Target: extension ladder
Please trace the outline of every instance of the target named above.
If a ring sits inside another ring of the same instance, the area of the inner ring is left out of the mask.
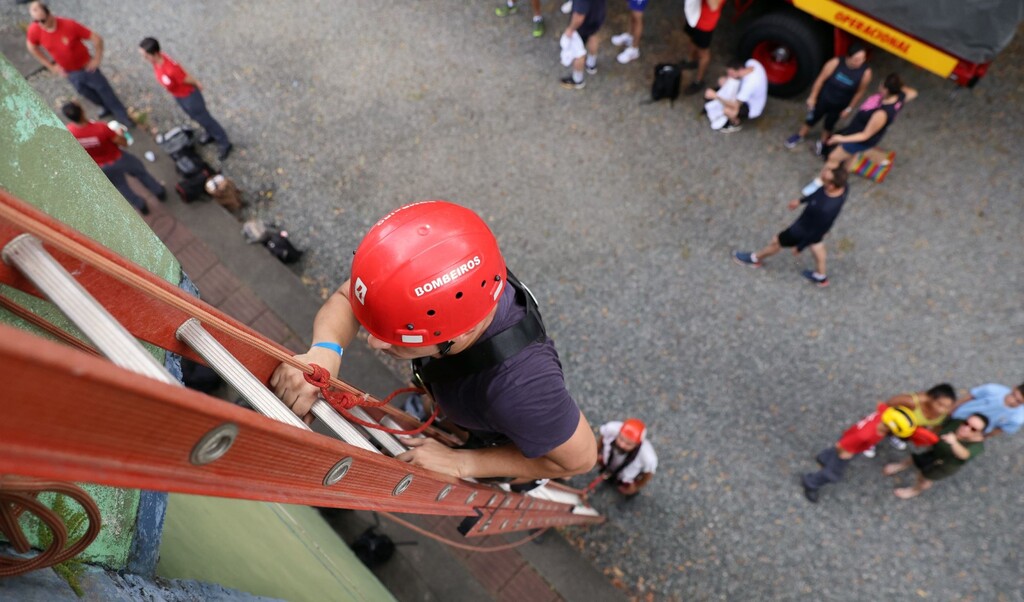
[[[49,300],[58,307],[108,361],[95,356],[91,348],[5,298],[3,306],[70,343],[71,347],[0,325],[0,378],[7,389],[0,397],[0,473],[176,492],[320,506],[468,517],[460,529],[467,537],[571,524],[597,524],[604,520],[575,490],[552,483],[523,495],[494,486],[448,477],[394,459],[407,449],[400,439],[383,431],[352,424],[321,398],[311,412],[334,437],[316,434],[264,385],[281,361],[311,374],[312,368],[294,360],[289,351],[38,210],[0,190],[0,282]],[[256,412],[186,389],[145,349],[140,340],[207,364],[231,385]],[[357,421],[397,429],[415,429],[420,422],[391,406],[350,409]],[[423,433],[451,446],[458,440],[438,428],[428,427]],[[330,380],[335,388],[371,400],[371,396],[337,379]]]

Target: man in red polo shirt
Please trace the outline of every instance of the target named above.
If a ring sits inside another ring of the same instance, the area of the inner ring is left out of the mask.
[[[26,38],[26,49],[45,67],[53,73],[66,77],[78,93],[101,108],[100,118],[110,114],[127,127],[135,127],[134,122],[99,68],[104,50],[103,38],[72,19],[56,17],[44,2],[34,2],[28,7],[33,21],[28,28]],[[92,56],[85,44],[86,40],[94,47]],[[49,58],[39,49],[45,49]]]
[[[100,167],[104,173],[125,199],[143,215],[149,214],[145,200],[132,190],[125,177],[131,174],[161,201],[167,197],[164,186],[149,173],[139,159],[128,153],[123,153],[120,148],[127,145],[126,139],[102,122],[87,121],[81,106],[75,102],[68,102],[62,106],[61,111],[69,121],[67,125],[68,129]]]
[[[695,24],[691,25],[688,20],[686,27],[686,31],[692,41],[691,60],[681,65],[685,69],[696,69],[695,79],[682,91],[687,95],[693,95],[705,88],[704,80],[710,60],[710,46],[713,32],[719,20],[725,0],[701,0],[700,14]]]
[[[183,110],[205,130],[205,140],[201,139],[202,144],[212,139],[216,141],[220,150],[219,160],[226,159],[233,147],[225,131],[215,119],[211,116],[206,107],[200,84],[177,63],[162,51],[159,42],[150,36],[140,42],[140,51],[145,59],[153,66],[154,74],[158,82],[166,88]]]

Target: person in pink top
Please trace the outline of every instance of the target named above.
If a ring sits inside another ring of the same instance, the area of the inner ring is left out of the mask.
[[[126,109],[99,68],[102,60],[104,45],[102,37],[74,20],[55,16],[44,2],[33,2],[29,8],[32,19],[26,34],[26,47],[29,53],[51,72],[66,77],[77,92],[94,104],[101,107],[100,118],[111,114],[121,123],[130,128],[136,126]],[[91,43],[93,50],[92,54],[84,42]]]
[[[201,126],[205,131],[205,136],[200,139],[201,143],[216,141],[220,150],[219,157],[222,161],[227,158],[233,147],[226,133],[219,123],[212,117],[207,109],[200,84],[176,62],[161,50],[160,44],[155,38],[147,37],[140,42],[140,53],[152,65],[156,79],[175,99],[184,112]]]
[[[75,102],[68,102],[62,106],[61,111],[69,122],[67,126],[69,130],[126,200],[142,214],[147,215],[149,210],[144,199],[137,194],[128,184],[126,177],[130,175],[138,180],[161,201],[166,198],[165,187],[147,171],[141,161],[129,153],[122,152],[121,148],[127,145],[126,139],[103,122],[89,121],[85,116],[81,106]]]

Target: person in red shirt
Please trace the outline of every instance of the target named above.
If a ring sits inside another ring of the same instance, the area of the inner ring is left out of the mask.
[[[166,199],[165,187],[149,173],[139,159],[128,153],[122,152],[121,148],[127,145],[126,139],[102,122],[88,121],[81,106],[75,102],[68,102],[62,106],[61,111],[69,121],[67,128],[95,161],[114,186],[131,205],[144,215],[150,213],[145,200],[129,187],[126,176],[130,175],[138,180],[161,201]]]
[[[159,42],[150,36],[140,41],[140,51],[144,58],[152,65],[156,79],[171,94],[182,109],[205,130],[205,136],[200,139],[201,144],[215,140],[220,150],[219,160],[226,159],[233,147],[221,125],[212,117],[206,107],[200,84],[177,63],[161,50]]]
[[[56,17],[44,2],[33,2],[28,9],[33,21],[28,27],[26,37],[26,49],[50,72],[66,77],[77,92],[101,109],[100,116],[113,115],[119,122],[128,127],[134,127],[135,123],[99,68],[102,60],[104,45],[102,37],[74,20]],[[93,54],[85,45],[86,40],[93,46]],[[42,52],[41,48],[46,50],[48,57]]]
[[[696,69],[695,79],[682,91],[687,95],[693,95],[705,88],[704,80],[711,56],[710,47],[713,32],[719,20],[725,0],[701,0],[700,15],[695,24],[691,25],[687,21],[686,32],[692,41],[691,57],[690,61],[683,63],[682,68],[687,69]]]
[[[920,444],[930,445],[937,441],[937,437],[926,429],[918,429],[914,415],[909,409],[900,406],[892,407],[883,402],[877,405],[876,410],[846,430],[835,445],[824,450],[817,455],[816,459],[822,468],[817,472],[804,474],[801,480],[805,496],[811,503],[818,503],[820,488],[827,484],[841,481],[846,467],[852,458],[875,445],[887,436],[891,435]]]

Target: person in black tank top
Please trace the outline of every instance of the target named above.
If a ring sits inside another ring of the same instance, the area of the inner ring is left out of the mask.
[[[854,154],[867,151],[877,146],[905,103],[917,97],[916,90],[904,84],[896,73],[888,75],[881,87],[879,95],[881,99],[877,104],[873,102],[874,97],[870,98],[852,120],[850,124],[839,133],[830,137],[826,144],[833,146],[828,155],[826,165],[832,169],[844,163]]]
[[[814,84],[806,102],[808,112],[805,120],[797,133],[789,137],[785,142],[785,147],[792,150],[807,136],[813,126],[824,118],[823,131],[820,139],[816,144],[816,154],[821,155],[824,142],[833,134],[835,126],[839,119],[851,113],[867,89],[872,77],[871,69],[867,65],[867,53],[862,44],[854,43],[849,46],[845,58],[834,57],[825,64]]]

